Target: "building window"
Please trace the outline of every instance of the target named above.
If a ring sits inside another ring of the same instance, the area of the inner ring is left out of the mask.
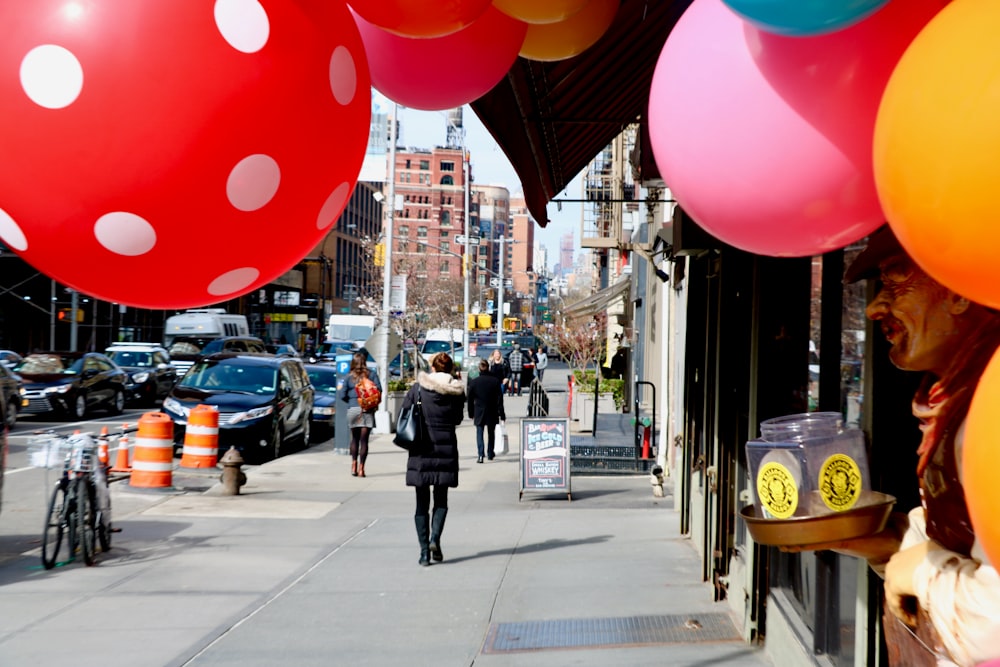
[[[427,236],[427,227],[423,226],[421,226],[417,228],[417,234],[418,238],[426,238]]]
[[[447,260],[440,262],[439,268],[439,272],[443,274],[448,273],[449,273],[450,266],[449,268],[449,262]]]
[[[422,170],[429,170],[430,166],[429,164],[429,160],[420,160],[419,163],[419,169]]]
[[[400,226],[398,229],[398,234],[401,236],[406,236],[408,235],[409,227],[404,225],[405,226]]]
[[[451,219],[450,212],[446,210],[442,210],[440,213],[440,224],[446,226],[451,226]],[[446,233],[442,233],[443,236]]]
[[[410,159],[406,159],[405,162],[405,168],[407,169],[411,168],[411,161]]]
[[[441,178],[441,185],[454,185],[454,181],[453,177],[449,175],[446,175]]]
[[[444,240],[440,241],[442,251],[446,252],[450,252],[450,245],[448,241],[449,240]]]
[[[441,239],[445,239],[449,238],[449,232],[447,231],[441,231],[440,233],[440,237]]]
[[[442,161],[440,164],[440,170],[447,172],[455,172],[455,163],[452,161]]]

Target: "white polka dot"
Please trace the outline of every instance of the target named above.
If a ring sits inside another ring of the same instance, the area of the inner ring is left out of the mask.
[[[214,16],[217,27],[223,37],[233,48],[244,53],[255,53],[264,47],[268,40],[270,27],[267,13],[258,0],[216,0],[214,11]]]
[[[345,207],[348,198],[350,194],[351,188],[350,184],[344,182],[339,185],[331,194],[327,199],[322,207],[317,220],[317,229],[322,230],[332,225]]]
[[[357,71],[354,59],[348,49],[343,46],[338,46],[334,51],[330,61],[329,73],[332,92],[337,102],[342,105],[349,105],[353,100],[357,91]]]
[[[6,244],[16,251],[25,251],[28,247],[28,243],[25,235],[22,229],[5,210],[0,209],[0,236]]]
[[[259,270],[251,267],[244,267],[229,271],[215,278],[209,285],[207,289],[208,293],[214,296],[223,296],[233,294],[245,289],[257,280],[260,274]]]
[[[95,224],[94,229],[95,236],[100,244],[113,253],[126,256],[137,256],[145,254],[155,247],[157,236],[155,230],[149,222],[140,216],[127,212],[113,212],[101,216]]]
[[[33,48],[23,59],[20,68],[20,79],[22,87],[28,97],[39,106],[51,109],[63,108],[73,103],[81,93],[83,82],[83,68],[73,53],[61,46],[47,44]]]
[[[228,177],[226,189],[229,201],[236,209],[244,211],[254,211],[266,205],[274,196],[279,186],[281,176],[280,169],[276,161],[268,155],[260,154],[254,154],[243,159],[233,168]]]

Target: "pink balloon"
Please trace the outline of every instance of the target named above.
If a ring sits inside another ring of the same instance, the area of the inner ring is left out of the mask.
[[[517,58],[527,30],[527,24],[512,18],[491,6],[484,15],[462,30],[442,37],[424,39],[404,37],[384,31],[354,13],[368,58],[373,86],[390,99],[407,107],[425,110],[442,110],[457,107],[475,100],[493,88],[506,74]]]
[[[867,235],[885,221],[875,189],[871,152],[874,124],[881,95],[898,59],[922,27],[946,4],[946,0],[914,0],[894,3],[847,30],[810,38],[780,36],[757,30],[717,0],[695,0],[671,33],[660,56],[651,87],[649,107],[650,136],[656,164],[679,204],[704,228],[724,242],[750,252],[774,256],[808,256],[838,249]]]

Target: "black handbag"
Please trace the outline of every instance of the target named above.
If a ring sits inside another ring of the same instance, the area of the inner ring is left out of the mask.
[[[414,451],[418,449],[421,443],[421,436],[423,429],[422,405],[420,389],[418,386],[416,401],[402,410],[397,420],[395,436],[393,440],[394,444],[409,451]]]

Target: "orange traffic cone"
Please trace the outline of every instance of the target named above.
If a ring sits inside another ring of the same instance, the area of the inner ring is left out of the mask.
[[[117,459],[115,465],[111,470],[112,472],[125,473],[131,473],[132,469],[129,463],[128,445],[128,436],[124,433],[128,425],[124,423],[123,428],[123,432],[118,441]]]
[[[109,452],[108,431],[107,427],[103,427],[97,442],[98,446],[98,460],[105,469],[110,464],[109,457]]]

